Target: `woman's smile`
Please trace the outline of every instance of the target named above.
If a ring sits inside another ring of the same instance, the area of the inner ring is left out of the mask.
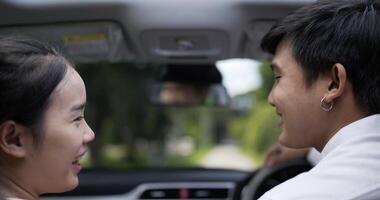
[[[85,148],[82,149],[84,150],[81,150],[79,154],[72,163],[72,165],[73,171],[77,174],[81,171],[82,167],[81,166],[80,161],[87,152],[87,149]]]
[[[78,160],[74,161],[72,164],[72,168],[76,175],[77,174],[81,171],[82,168]]]

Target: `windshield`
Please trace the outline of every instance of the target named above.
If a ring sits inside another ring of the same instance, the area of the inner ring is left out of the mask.
[[[87,167],[102,167],[120,169],[147,167],[197,167],[251,170],[260,164],[265,149],[276,140],[278,132],[277,128],[277,121],[274,110],[266,103],[266,96],[270,90],[273,78],[269,67],[265,64],[247,60],[238,63],[228,60],[215,63],[223,76],[223,83],[231,97],[231,103],[225,107],[201,106],[166,106],[153,104],[149,99],[149,89],[157,77],[157,73],[164,66],[149,64],[123,63],[115,64],[106,63],[78,65],[77,69],[86,83],[88,104],[86,108],[86,119],[95,132],[97,138],[91,145],[91,151],[84,163]]]

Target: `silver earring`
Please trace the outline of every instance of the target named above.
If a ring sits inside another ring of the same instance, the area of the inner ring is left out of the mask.
[[[325,102],[325,100],[326,96],[325,96],[321,99],[320,103],[320,107],[323,108],[321,109],[327,112],[331,111],[332,109],[334,104],[333,101],[330,103]]]

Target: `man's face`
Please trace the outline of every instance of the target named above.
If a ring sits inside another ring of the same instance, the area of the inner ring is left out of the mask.
[[[288,147],[299,148],[308,147],[312,146],[317,147],[321,145],[324,141],[324,134],[325,126],[323,118],[324,114],[320,107],[320,101],[324,94],[323,88],[325,88],[327,81],[323,79],[323,77],[318,78],[311,86],[307,87],[305,83],[305,78],[301,67],[296,61],[292,55],[288,42],[284,41],[278,45],[272,64],[272,67],[275,79],[275,82],[268,98],[269,103],[275,107],[277,113],[280,117],[279,125],[281,129],[281,133],[279,137],[279,142]]]

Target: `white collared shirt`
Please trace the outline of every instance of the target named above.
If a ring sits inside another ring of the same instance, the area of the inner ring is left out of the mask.
[[[321,152],[322,158],[316,166],[308,172],[299,175],[277,186],[263,195],[259,200],[320,200],[353,199],[380,199],[380,113],[361,119],[350,124],[338,131],[329,141]]]

